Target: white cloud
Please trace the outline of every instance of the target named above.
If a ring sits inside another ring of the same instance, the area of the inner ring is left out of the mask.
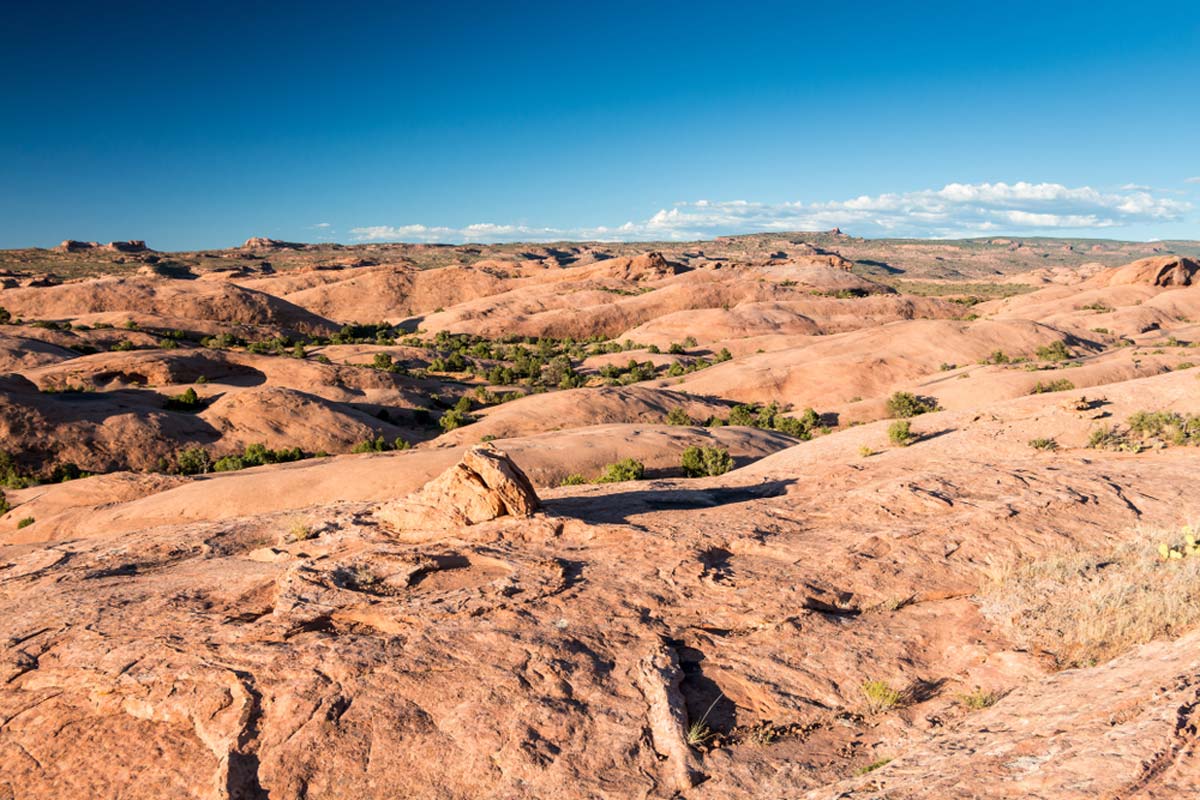
[[[326,222],[321,222],[313,225],[312,227],[321,229],[330,228],[333,224]]]
[[[358,227],[350,230],[357,241],[478,242],[573,240],[690,240],[735,233],[825,230],[836,226],[864,236],[942,237],[1031,232],[1080,231],[1176,221],[1193,208],[1189,202],[1164,197],[1162,192],[1132,186],[1108,193],[1088,187],[1071,188],[1055,183],[952,183],[938,189],[857,197],[841,201],[762,203],[741,200],[680,202],[641,221],[628,221],[620,225],[570,228],[534,227],[525,225],[478,223],[459,228],[416,225]]]
[[[1200,183],[1200,176],[1190,177],[1185,179],[1185,183]]]

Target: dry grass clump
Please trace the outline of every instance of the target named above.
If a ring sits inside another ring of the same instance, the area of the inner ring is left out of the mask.
[[[1200,623],[1200,558],[1163,558],[1159,553],[1159,543],[1179,537],[1151,531],[1134,543],[1125,544],[1108,553],[1073,552],[1050,555],[1010,569],[976,595],[985,616],[1012,626],[1019,644],[1052,653],[1060,669],[1101,664],[1136,646],[1163,637],[1175,638]]]

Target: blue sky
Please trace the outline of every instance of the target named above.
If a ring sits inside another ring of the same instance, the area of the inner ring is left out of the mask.
[[[0,59],[0,247],[49,246],[64,238],[103,240],[143,238],[160,250],[228,246],[254,235],[309,241],[679,238],[764,230],[840,227],[865,236],[1084,235],[1111,238],[1200,238],[1200,12],[1192,2],[802,3],[694,2],[520,3],[96,3],[11,4]]]

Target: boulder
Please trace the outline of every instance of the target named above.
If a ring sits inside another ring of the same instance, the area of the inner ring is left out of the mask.
[[[461,461],[408,497],[386,504],[379,509],[376,516],[385,525],[399,532],[411,530],[443,530],[476,524],[505,516],[529,517],[542,507],[530,480],[508,455],[490,446],[476,446],[467,450]]]

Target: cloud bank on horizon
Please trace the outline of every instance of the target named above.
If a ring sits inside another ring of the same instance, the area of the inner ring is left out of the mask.
[[[1139,224],[1179,221],[1194,205],[1147,187],[1130,185],[1106,193],[1087,186],[1072,188],[1056,183],[1001,182],[972,184],[952,183],[941,188],[858,197],[843,201],[774,203],[702,200],[678,203],[641,221],[628,221],[620,225],[566,228],[500,223],[476,223],[461,227],[433,226],[418,223],[356,227],[350,230],[356,242],[396,241],[442,243],[574,240],[624,241],[641,240],[690,240],[749,233],[824,230],[837,227],[859,236],[901,238],[946,238],[1001,234],[1048,234],[1104,230]]]

